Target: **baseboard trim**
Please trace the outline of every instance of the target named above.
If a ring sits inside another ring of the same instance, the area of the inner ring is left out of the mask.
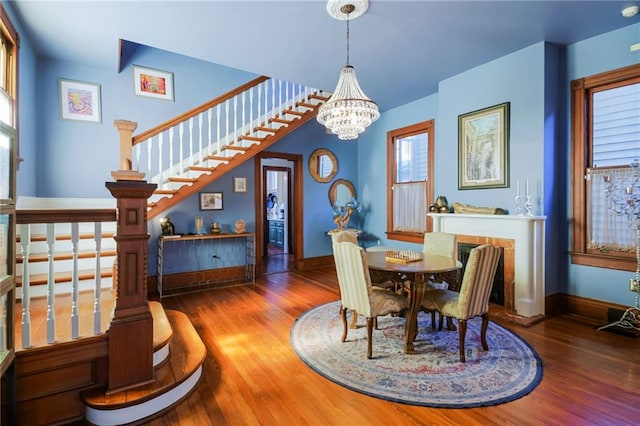
[[[605,323],[609,320],[609,309],[625,310],[630,307],[609,302],[563,293],[556,293],[545,297],[545,311],[547,316],[552,316],[562,314],[569,314],[578,316]]]

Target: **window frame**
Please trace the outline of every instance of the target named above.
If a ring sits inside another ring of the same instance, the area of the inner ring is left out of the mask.
[[[427,212],[426,207],[433,203],[434,195],[434,171],[435,121],[433,119],[396,129],[391,130],[387,132],[387,229],[386,234],[388,239],[423,244],[424,233],[393,231],[393,224],[394,215],[393,206],[393,188],[397,171],[395,143],[397,139],[411,136],[423,133],[427,133],[427,157],[427,169],[426,200],[425,213]],[[428,233],[433,228],[432,219],[425,214],[426,227]]]
[[[640,82],[640,64],[636,64],[571,81],[571,187],[572,191],[571,202],[572,206],[571,219],[572,245],[570,255],[572,264],[630,271],[635,271],[637,264],[635,253],[609,253],[597,252],[588,249],[588,204],[587,200],[588,182],[586,178],[588,169],[592,163],[592,130],[591,96],[593,92],[607,88],[612,88]]]

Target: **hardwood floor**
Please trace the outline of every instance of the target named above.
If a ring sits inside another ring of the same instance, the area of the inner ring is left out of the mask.
[[[515,401],[491,407],[464,409],[436,409],[399,404],[356,393],[331,382],[313,371],[298,358],[289,343],[289,330],[295,319],[312,307],[338,299],[338,289],[334,269],[264,275],[254,286],[244,286],[166,298],[161,300],[166,308],[181,310],[187,314],[207,347],[208,353],[201,382],[197,390],[176,407],[148,423],[155,426],[166,425],[420,425],[486,424],[515,425],[636,425],[640,416],[639,392],[640,370],[639,340],[610,333],[596,331],[593,324],[571,317],[554,317],[528,328],[504,324],[527,340],[542,358],[544,365],[542,382],[533,392]]]

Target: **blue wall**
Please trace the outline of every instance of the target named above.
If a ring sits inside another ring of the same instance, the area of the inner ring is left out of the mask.
[[[539,43],[442,81],[438,93],[385,112],[356,142],[343,142],[328,134],[314,120],[268,149],[274,152],[301,154],[303,158],[304,258],[330,255],[331,247],[326,231],[333,227],[328,192],[331,183],[317,183],[309,176],[307,164],[309,156],[318,147],[331,149],[338,157],[339,169],[335,179],[344,178],[353,181],[364,209],[354,226],[362,227],[370,237],[369,243],[396,244],[386,241],[386,134],[389,130],[435,118],[436,139],[435,154],[436,159],[435,192],[447,196],[448,200],[483,206],[493,206],[513,209],[514,181],[530,179],[536,199],[536,214],[547,215],[547,294],[558,291],[623,304],[631,304],[628,284],[629,272],[570,265],[568,254],[569,154],[569,80],[636,63],[640,57],[629,53],[629,44],[639,41],[640,23],[563,48],[546,43]],[[118,134],[112,123],[115,118],[138,121],[138,133],[154,126],[254,78],[253,74],[150,48],[128,45],[121,72],[93,68],[78,64],[37,57],[23,33],[20,55],[20,122],[22,163],[18,175],[18,194],[45,197],[110,197],[103,184],[112,180],[110,172],[118,167]],[[511,102],[509,188],[459,191],[457,179],[458,142],[457,137],[458,115],[503,102]],[[254,204],[254,164],[251,160],[209,186],[206,190],[224,192],[224,209],[219,212],[199,212],[197,194],[167,212],[179,232],[193,232],[193,218],[202,213],[206,227],[214,220],[230,227],[239,217],[245,219],[249,231],[255,231]],[[101,84],[102,102],[102,124],[62,120],[59,113],[58,82],[62,78]],[[174,72],[175,102],[162,101],[133,95],[132,64]],[[149,225],[150,233],[149,274],[155,274],[156,248],[159,225],[156,218]],[[247,177],[247,193],[232,192],[233,175]],[[412,243],[396,245],[417,248]]]
[[[567,83],[572,80],[622,67],[640,63],[640,53],[630,53],[629,46],[640,41],[640,23],[614,31],[568,46],[567,51]],[[569,274],[566,291],[570,294],[627,305],[634,305],[634,293],[629,292],[629,279],[635,275],[630,272],[576,265],[572,265],[568,256],[564,259],[568,265]],[[565,186],[570,187],[570,176],[566,177]],[[569,170],[571,166],[568,158],[564,165]],[[568,128],[566,137],[569,141],[571,136]],[[566,220],[568,225],[570,217],[567,215]],[[565,96],[569,97],[571,93],[567,91]],[[566,202],[571,203],[568,196]]]
[[[253,79],[256,75],[240,71],[152,48],[139,48],[129,51],[127,63],[120,73],[72,63],[40,58],[37,63],[39,92],[37,116],[38,134],[36,145],[37,157],[26,158],[25,162],[35,162],[37,184],[35,196],[43,197],[110,197],[103,182],[112,180],[110,172],[119,168],[118,132],[112,123],[118,118],[138,122],[136,133],[140,133]],[[60,78],[100,84],[101,90],[102,120],[100,124],[60,119],[58,82]],[[134,95],[132,64],[173,72],[175,102]]]

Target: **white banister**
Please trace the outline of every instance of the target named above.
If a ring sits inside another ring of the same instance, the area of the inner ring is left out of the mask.
[[[233,99],[233,140],[232,144],[236,144],[238,140],[237,133],[238,128],[237,123],[237,102],[238,96],[234,96]]]
[[[158,178],[157,185],[158,183],[158,188],[162,188],[163,186],[163,170],[164,172],[163,163],[163,158],[164,146],[163,133],[158,134],[158,144],[159,148],[158,155],[158,168],[159,166]]]
[[[28,348],[31,346],[31,327],[30,304],[30,296],[29,257],[31,240],[30,233],[30,225],[26,224],[20,224],[20,234],[21,252],[23,260],[22,291],[22,317],[21,321],[22,333],[22,348]]]
[[[79,227],[77,222],[71,223],[72,264],[72,294],[71,317],[71,330],[72,338],[75,339],[79,337],[79,288],[78,265],[78,253],[79,231]]]
[[[101,287],[101,261],[102,239],[102,222],[94,222],[94,229],[95,251],[95,263],[94,286],[94,307],[93,311],[94,325],[94,334],[97,335],[101,333],[101,307],[100,303]]]
[[[193,122],[194,120],[192,116],[189,120],[189,155],[190,161],[187,165],[195,165],[195,161],[193,149],[193,126],[194,126]]]
[[[217,104],[216,109],[216,118],[217,116],[216,123],[217,127],[216,140],[216,155],[220,155],[221,151],[220,140],[221,130],[220,126],[221,106]]]
[[[179,166],[177,172],[178,175],[182,175],[184,170],[184,163],[183,165],[184,157],[183,159],[184,153],[184,124],[182,121],[179,125],[179,151],[180,155],[179,162]]]
[[[55,223],[49,223],[46,225],[47,235],[47,253],[48,261],[47,284],[47,343],[51,344],[55,342],[55,327],[56,323],[55,300]]]
[[[174,165],[174,129],[176,128],[172,128],[168,130],[169,134],[169,165],[168,169],[170,170],[170,174]]]

